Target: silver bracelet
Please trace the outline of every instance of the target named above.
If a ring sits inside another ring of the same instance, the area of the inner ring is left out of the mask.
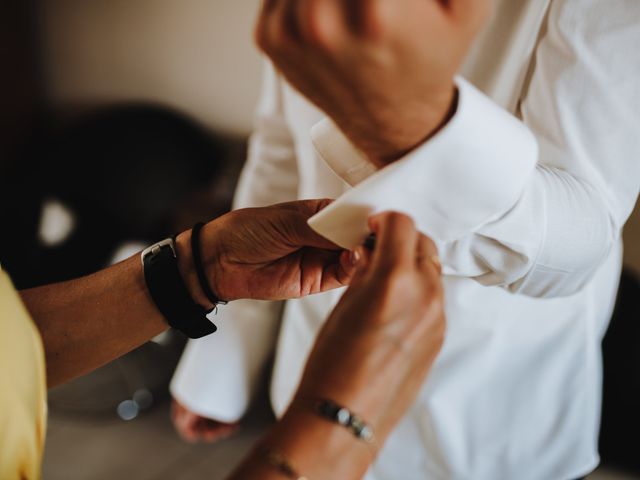
[[[358,439],[370,444],[374,443],[374,429],[360,417],[351,412],[349,409],[329,400],[320,400],[315,405],[314,411],[318,415],[323,418],[346,428]]]

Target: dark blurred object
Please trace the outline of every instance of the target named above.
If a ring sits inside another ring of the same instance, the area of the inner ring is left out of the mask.
[[[214,190],[214,182],[224,171],[228,153],[225,143],[180,114],[155,106],[134,106],[113,107],[80,117],[70,124],[35,142],[31,158],[12,170],[12,176],[4,179],[9,185],[11,207],[3,212],[3,225],[21,227],[19,241],[2,248],[2,261],[19,288],[69,279],[90,273],[106,266],[120,244],[126,241],[152,242],[187,226],[179,223],[185,211],[198,207],[206,220],[223,213],[229,208],[229,199],[207,193]],[[53,200],[69,211],[73,224],[68,237],[52,245],[43,244],[37,237],[43,207]]]
[[[604,372],[602,421],[600,437],[600,451],[603,464],[625,470],[640,475],[640,443],[638,439],[640,435],[640,277],[633,271],[626,269],[622,274],[616,307],[610,326],[603,342]]]
[[[124,238],[148,238],[166,234],[172,226],[171,220],[191,193],[211,186],[215,174],[219,173],[225,159],[224,145],[187,118],[164,108],[152,106],[122,106],[100,111],[82,118],[63,130],[53,143],[53,149],[44,167],[50,186],[46,189],[65,203],[74,207],[84,221],[93,223],[94,228],[105,231],[100,223],[111,223],[125,232]]]
[[[20,253],[29,252],[37,229],[35,218],[39,207],[38,200],[20,193],[31,188],[26,177],[22,173],[33,156],[34,138],[41,137],[46,121],[45,89],[41,72],[38,43],[38,2],[34,0],[7,0],[2,3],[0,18],[0,103],[0,217],[2,233],[0,237],[1,261],[6,268],[12,252],[17,247]]]
[[[40,126],[45,108],[43,80],[40,70],[37,32],[38,4],[35,0],[5,0],[2,4],[0,19],[0,98],[0,178],[4,177],[7,173],[22,157],[29,138]]]

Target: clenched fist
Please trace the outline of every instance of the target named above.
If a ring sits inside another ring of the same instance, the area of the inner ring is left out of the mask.
[[[453,80],[475,36],[488,14],[491,0],[265,0],[256,29],[257,43],[291,84],[329,115],[350,139],[379,167],[397,159],[423,142],[445,124],[455,110],[456,96]]]

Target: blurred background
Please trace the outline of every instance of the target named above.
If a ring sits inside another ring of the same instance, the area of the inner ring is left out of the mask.
[[[260,0],[5,0],[0,20],[0,192],[2,196],[0,260],[20,288],[87,274],[138,251],[147,244],[227,211],[244,157],[260,83],[262,61],[252,42],[252,27]],[[172,331],[83,379],[50,392],[50,420],[44,469],[45,479],[223,479],[272,420],[265,394],[260,396],[241,433],[228,441],[210,446],[184,444],[173,431],[169,418],[168,383],[185,340]],[[625,233],[626,264],[616,313],[605,342],[605,390],[601,448],[605,466],[590,478],[624,479],[640,478],[640,457],[634,436],[640,431],[640,289],[636,275],[640,270],[640,212],[636,212]]]

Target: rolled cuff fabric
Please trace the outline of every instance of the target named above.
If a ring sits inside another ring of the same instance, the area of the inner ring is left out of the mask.
[[[204,417],[230,423],[239,421],[246,412],[263,377],[264,369],[273,351],[282,311],[282,302],[265,302],[241,300],[220,308],[220,314],[216,319],[219,326],[219,334],[189,342],[175,373],[170,386],[171,395],[184,406],[193,412]]]
[[[309,221],[310,226],[319,233],[345,248],[352,248],[361,243],[368,233],[367,219],[373,214],[387,210],[403,212],[413,217],[419,229],[438,242],[452,242],[504,214],[517,202],[535,168],[538,158],[538,149],[536,139],[526,126],[498,106],[464,79],[458,77],[459,101],[456,113],[449,123],[433,138],[400,160],[377,172],[366,159],[332,123],[325,119],[312,130],[312,140],[319,154],[336,173],[355,187]]]

